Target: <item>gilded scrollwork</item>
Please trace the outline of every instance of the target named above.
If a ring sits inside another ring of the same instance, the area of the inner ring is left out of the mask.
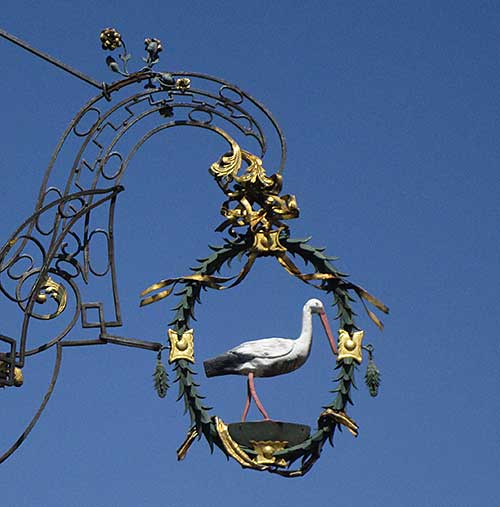
[[[215,426],[218,434],[226,453],[238,462],[242,466],[246,468],[250,468],[262,471],[268,469],[268,465],[259,463],[257,459],[252,459],[231,436],[225,423],[219,418],[215,416]]]
[[[247,151],[241,149],[235,141],[230,139],[231,152],[225,154],[216,162],[211,165],[210,172],[228,198],[221,207],[221,213],[226,219],[216,230],[222,231],[229,227],[230,234],[235,235],[235,229],[239,227],[247,227],[252,234],[289,229],[282,221],[296,218],[300,215],[295,196],[291,195],[281,195],[283,180],[281,174],[267,175],[261,159]],[[264,252],[262,245],[266,242],[257,241],[256,245]],[[246,168],[240,173],[243,163],[247,164]]]
[[[64,286],[56,282],[49,276],[42,285],[36,297],[37,303],[44,304],[49,296],[51,298],[57,303],[57,307],[55,311],[49,314],[44,314],[36,317],[43,320],[49,320],[58,317],[66,309],[67,303],[67,292]]]

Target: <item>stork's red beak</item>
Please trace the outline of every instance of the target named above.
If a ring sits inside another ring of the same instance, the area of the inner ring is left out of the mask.
[[[334,355],[338,355],[338,352],[334,337],[333,336],[327,317],[325,312],[324,310],[319,313],[319,315],[322,323],[326,334],[330,343],[330,345],[334,354]]]

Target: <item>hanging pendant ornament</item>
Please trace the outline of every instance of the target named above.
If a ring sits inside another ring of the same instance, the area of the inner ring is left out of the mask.
[[[368,306],[387,314],[389,308],[333,266],[334,259],[305,239],[294,238],[288,221],[300,217],[295,195],[282,193],[286,150],[283,132],[268,110],[247,93],[221,79],[197,73],[156,71],[165,44],[151,36],[144,40],[144,65],[134,73],[129,70],[131,59],[123,37],[115,28],[107,28],[99,35],[102,49],[119,55],[105,58],[108,68],[121,79],[111,84],[102,84],[0,30],[0,35],[101,90],[80,110],[63,135],[45,175],[35,213],[20,225],[0,251],[0,289],[21,313],[23,323],[16,339],[0,334],[0,387],[21,386],[28,357],[55,348],[56,352],[52,378],[42,404],[19,439],[0,456],[0,463],[9,457],[27,437],[43,411],[56,385],[64,348],[111,344],[145,349],[157,353],[152,382],[159,397],[166,397],[169,385],[167,368],[171,368],[190,419],[186,437],[176,452],[179,461],[185,458],[193,442],[203,437],[212,449],[217,448],[243,467],[297,478],[310,471],[328,440],[332,444],[336,430],[344,428],[356,437],[360,428],[348,412],[356,367],[363,361],[363,349],[369,353],[366,381],[372,395],[378,393],[379,373],[372,359],[373,346],[362,346],[364,332],[357,327],[351,303],[358,297],[371,320],[382,330],[382,322]],[[110,333],[123,325],[116,275],[113,222],[119,195],[124,189],[120,183],[133,156],[153,135],[181,126],[204,129],[226,140],[228,148],[207,170],[224,195],[220,210],[223,220],[215,231],[223,235],[221,246],[210,246],[211,252],[188,274],[175,274],[148,287],[141,295],[141,307],[157,303],[168,297],[178,298],[168,329],[168,343],[151,342]],[[197,358],[196,341],[202,338],[193,325],[195,307],[205,292],[229,290],[244,282],[262,257],[274,258],[277,266],[299,282],[320,290],[323,299],[310,299],[304,302],[302,330],[298,339],[284,337],[256,339],[209,358]],[[303,366],[309,354],[316,315],[320,317],[335,360],[336,376],[333,400],[317,413],[315,429],[300,422],[274,421],[259,399],[254,378],[285,374]],[[229,423],[207,407],[195,377],[201,363],[208,378],[223,375],[244,375],[247,379],[247,397],[240,421]],[[103,271],[95,268],[95,237],[105,237],[107,266]],[[329,306],[337,307],[338,339],[334,337],[327,316]],[[265,168],[265,158],[273,148],[280,162],[271,175]],[[48,327],[43,339],[30,331],[29,323],[36,319]],[[262,421],[246,421],[252,401],[264,417]],[[218,275],[235,260],[241,260],[241,268],[228,277]],[[21,274],[12,267],[29,258],[29,268]],[[109,282],[111,294],[101,294],[102,280]],[[77,338],[83,330],[92,334],[88,339]],[[164,365],[163,352],[168,351],[168,367]],[[48,217],[52,218],[52,226],[44,229]],[[136,137],[132,144],[130,132],[133,126]],[[68,172],[67,157],[74,159]],[[155,119],[153,127],[143,119]],[[302,264],[313,268],[306,272]],[[92,214],[99,207],[102,213]]]

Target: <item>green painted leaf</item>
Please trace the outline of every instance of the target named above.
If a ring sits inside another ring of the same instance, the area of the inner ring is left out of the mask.
[[[367,366],[365,377],[365,382],[367,386],[372,397],[377,397],[380,384],[380,372],[375,363],[372,359],[370,359]]]
[[[153,376],[154,380],[154,387],[157,393],[160,398],[165,398],[169,387],[168,380],[168,374],[161,360],[161,357],[158,357],[155,369]]]

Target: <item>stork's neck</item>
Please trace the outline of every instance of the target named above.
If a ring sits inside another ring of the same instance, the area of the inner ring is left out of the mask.
[[[296,341],[296,345],[300,348],[307,353],[309,353],[311,347],[312,339],[312,314],[311,310],[307,304],[303,307],[302,326],[301,333],[299,337]]]

